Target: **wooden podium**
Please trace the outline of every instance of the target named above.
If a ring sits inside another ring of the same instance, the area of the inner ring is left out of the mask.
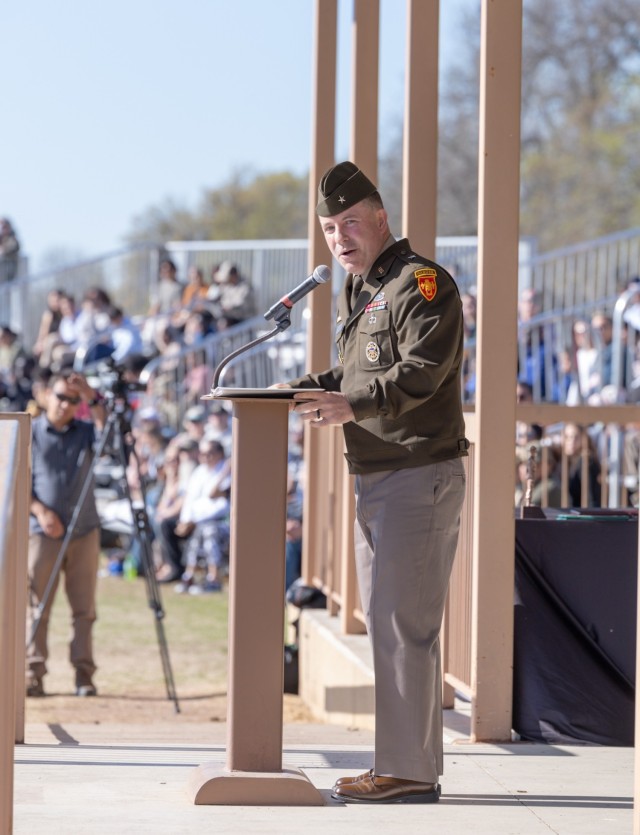
[[[231,528],[229,581],[229,647],[226,766],[203,763],[189,776],[188,791],[195,805],[324,805],[323,797],[301,770],[282,766],[285,604],[285,543],[289,402],[295,393],[294,389],[217,389],[204,399],[227,399],[233,402],[233,421]]]

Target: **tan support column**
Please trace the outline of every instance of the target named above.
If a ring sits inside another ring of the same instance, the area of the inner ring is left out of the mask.
[[[31,415],[26,413],[11,413],[10,418],[19,422],[19,452],[20,456],[15,486],[14,522],[16,581],[15,603],[17,616],[15,629],[16,655],[15,742],[21,745],[25,740],[25,671],[26,639],[27,573],[29,525],[31,490]]]
[[[24,493],[29,481],[30,418],[27,414],[13,415],[3,414],[0,418],[0,465],[2,473],[0,480],[0,669],[3,675],[3,683],[0,692],[0,835],[9,835],[13,830],[14,756],[14,736],[18,735],[24,738],[24,684],[26,577],[26,550],[28,518],[28,498]],[[16,721],[19,706],[23,724],[19,730]]]
[[[351,159],[362,169],[373,182],[377,181],[378,158],[378,124],[379,32],[379,0],[354,0],[353,29],[351,139]]]
[[[637,626],[636,673],[635,729],[634,775],[633,835],[640,835],[640,699],[637,695],[638,683],[640,679],[640,617],[637,617]],[[640,569],[638,572],[638,607],[637,611],[640,612]],[[638,564],[640,567],[640,539],[639,537]]]
[[[472,693],[471,740],[509,740],[511,735],[512,698],[514,559],[514,495],[513,491],[516,359],[516,321],[518,270],[521,48],[522,28],[522,0],[516,0],[482,0],[480,119],[477,387],[476,406],[478,437],[474,485],[473,576]]]
[[[317,187],[322,174],[334,163],[337,35],[337,0],[315,0],[314,55],[311,164],[309,178],[309,199],[308,226],[309,254],[308,269],[310,275],[316,265],[325,264],[331,267],[331,258],[316,217]],[[308,583],[312,581],[312,555],[321,554],[326,547],[328,518],[328,449],[329,439],[324,431],[309,431],[305,433],[304,448],[306,479],[304,494],[303,558],[302,575]],[[320,371],[331,366],[332,331],[332,300],[331,283],[316,289],[309,297],[309,325],[307,341],[307,371]]]
[[[430,258],[435,258],[437,207],[438,88],[439,10],[439,0],[407,0],[407,44],[403,160],[402,236],[409,239],[414,250]]]

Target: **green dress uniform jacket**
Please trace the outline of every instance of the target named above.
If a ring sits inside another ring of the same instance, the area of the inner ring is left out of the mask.
[[[463,352],[463,327],[460,296],[454,280],[443,268],[413,252],[404,238],[385,248],[371,268],[352,308],[351,301],[355,276],[348,274],[337,304],[336,340],[340,364],[325,372],[307,375],[289,383],[296,387],[316,387],[344,393],[354,412],[355,420],[343,426],[350,472],[358,474],[420,466],[466,455],[468,443],[464,435],[460,375]]]

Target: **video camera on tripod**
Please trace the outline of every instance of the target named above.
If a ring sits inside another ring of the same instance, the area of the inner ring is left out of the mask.
[[[107,402],[120,407],[124,404],[131,406],[130,397],[132,393],[146,391],[146,384],[139,379],[136,373],[122,363],[118,364],[113,358],[107,357],[83,370],[85,374],[90,379],[93,386],[100,392]]]

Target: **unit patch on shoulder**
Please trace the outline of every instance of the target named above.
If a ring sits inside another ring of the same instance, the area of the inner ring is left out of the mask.
[[[423,268],[414,272],[414,275],[417,280],[419,289],[424,298],[428,301],[432,301],[436,294],[437,290],[436,276],[437,274],[433,268]]]

